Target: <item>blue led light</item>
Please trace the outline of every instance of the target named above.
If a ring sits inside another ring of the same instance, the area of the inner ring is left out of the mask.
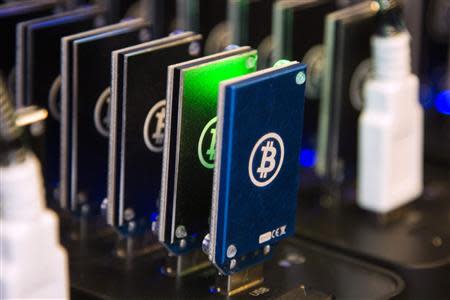
[[[159,214],[157,212],[153,212],[150,217],[151,222],[153,222],[157,221]]]
[[[317,154],[315,150],[311,149],[302,149],[300,155],[300,164],[302,167],[311,168],[315,166],[317,158],[316,154]]]
[[[424,109],[429,109],[433,107],[434,103],[434,96],[433,89],[427,84],[422,84],[420,88],[420,102]]]
[[[435,100],[434,105],[437,111],[441,113],[446,115],[450,115],[450,90],[444,90],[438,94]]]

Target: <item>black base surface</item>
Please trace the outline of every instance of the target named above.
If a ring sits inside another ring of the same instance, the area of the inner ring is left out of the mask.
[[[404,283],[398,276],[388,271],[336,253],[297,239],[289,239],[276,247],[273,259],[264,266],[264,283],[238,295],[228,298],[213,292],[217,269],[211,267],[181,278],[168,277],[162,271],[167,253],[162,247],[148,254],[126,259],[114,255],[116,240],[115,235],[103,234],[97,239],[93,236],[86,237],[82,243],[74,234],[64,240],[70,254],[70,269],[72,293],[72,299],[246,299],[255,297],[259,292],[266,291],[257,297],[263,299],[336,299],[385,299],[396,298],[404,288]]]
[[[339,205],[330,205],[329,199],[325,201],[320,200],[319,194],[313,195],[300,195],[300,204],[297,222],[299,235],[306,240],[313,241],[329,248],[338,250],[348,255],[366,260],[394,271],[405,280],[406,286],[404,299],[450,299],[450,171],[446,169],[434,169],[428,168],[426,186],[422,198],[412,203],[391,215],[382,217],[373,215],[358,208],[351,196],[345,197]]]

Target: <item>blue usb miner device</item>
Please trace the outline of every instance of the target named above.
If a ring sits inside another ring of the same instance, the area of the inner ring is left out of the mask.
[[[223,275],[229,275],[262,262],[269,258],[272,252],[271,246],[294,233],[297,202],[298,178],[298,156],[301,144],[304,98],[306,75],[306,66],[296,62],[289,62],[278,66],[227,81],[221,82],[218,109],[217,142],[209,243],[207,250],[210,259]]]

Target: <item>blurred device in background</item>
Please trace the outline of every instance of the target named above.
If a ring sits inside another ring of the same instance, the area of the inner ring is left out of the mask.
[[[426,159],[431,162],[439,164],[443,163],[450,167],[450,81],[449,77],[450,69],[449,65],[450,57],[449,51],[450,45],[450,1],[442,0],[431,0],[425,2],[423,11],[424,17],[423,29],[421,63],[421,102],[425,109],[425,147]]]
[[[176,0],[140,0],[141,5],[140,9],[147,13],[146,19],[151,23],[152,27],[152,38],[161,38],[167,35],[176,29]]]
[[[146,22],[141,19],[136,19],[63,38],[62,92],[61,163],[61,184],[60,201],[61,207],[76,212],[83,211],[95,214],[99,213],[101,203],[106,197],[107,183],[109,122],[110,110],[111,56],[112,51],[140,43],[148,40],[150,28]]]
[[[230,38],[230,43],[237,45],[248,45],[258,50],[258,68],[271,66],[272,43],[271,40],[272,16],[272,7],[276,0],[257,0],[253,1],[241,0],[228,0],[228,22]]]
[[[320,106],[318,141],[318,160],[316,168],[318,175],[330,182],[341,184],[354,182],[356,174],[357,152],[357,120],[363,105],[362,86],[371,73],[370,50],[370,37],[376,32],[375,19],[377,11],[369,2],[363,2],[328,15],[326,19],[325,48],[325,64]]]
[[[179,29],[190,30],[202,34],[205,40],[205,53],[210,54],[222,51],[228,44],[228,35],[226,23],[226,11],[227,0],[177,0],[177,28]]]
[[[273,52],[272,61],[275,62],[281,59],[296,60],[303,62],[308,65],[307,72],[308,79],[306,85],[304,123],[302,139],[302,147],[299,158],[299,163],[303,170],[302,183],[302,188],[308,186],[314,176],[314,168],[317,158],[317,132],[321,86],[322,82],[324,58],[324,50],[323,41],[325,21],[325,17],[335,9],[335,2],[327,0],[284,0],[275,2],[274,11],[272,36],[273,44]]]
[[[168,66],[200,56],[201,49],[201,36],[189,32],[171,36],[119,50],[113,52],[113,66],[111,108],[108,178],[108,223],[114,226],[126,234],[130,234],[140,231],[149,231],[149,226],[157,214],[157,206],[160,196],[162,159],[164,135],[166,103],[167,71]]]
[[[100,7],[89,6],[83,8],[25,22],[19,23],[17,27],[18,48],[16,78],[16,101],[19,107],[35,105],[49,110],[49,116],[45,123],[45,127],[38,133],[36,129],[32,133],[39,136],[35,143],[34,148],[42,162],[43,172],[49,199],[53,197],[59,185],[60,119],[60,97],[61,79],[60,75],[61,67],[61,37],[88,30],[100,25],[105,21],[103,17],[104,12]]]
[[[35,1],[31,0],[4,4],[0,5],[0,38],[2,46],[2,49],[0,53],[0,71],[4,74],[5,78],[8,82],[8,86],[13,95],[14,93],[15,71],[14,70],[16,59],[16,25],[21,22],[41,17],[52,14],[54,12],[57,5],[57,0],[51,0]]]
[[[152,30],[152,39],[163,38],[176,29],[176,0],[138,0],[129,2],[126,8],[128,8],[122,18],[142,18],[146,20],[151,24]]]

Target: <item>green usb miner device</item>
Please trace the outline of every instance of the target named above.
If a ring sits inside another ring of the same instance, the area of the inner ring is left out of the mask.
[[[163,164],[162,185],[159,222],[159,240],[172,252],[176,254],[185,253],[194,248],[200,248],[202,238],[209,230],[209,218],[211,202],[213,170],[215,155],[215,130],[217,111],[218,88],[221,81],[248,74],[256,70],[257,52],[247,47],[221,53],[198,60],[185,63],[185,68],[181,65],[170,66],[169,73],[165,136],[165,147],[163,157]]]

